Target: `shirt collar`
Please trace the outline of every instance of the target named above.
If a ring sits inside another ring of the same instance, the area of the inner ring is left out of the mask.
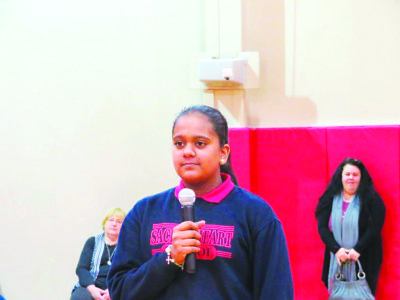
[[[201,198],[204,200],[211,203],[220,203],[233,189],[235,185],[234,185],[229,174],[222,173],[221,175],[223,182],[219,186],[207,193],[202,195],[197,195],[195,196]],[[178,199],[179,192],[185,187],[182,180],[181,180],[179,184],[175,189],[174,193],[176,198]]]

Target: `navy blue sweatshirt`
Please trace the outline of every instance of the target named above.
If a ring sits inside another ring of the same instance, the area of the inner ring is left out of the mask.
[[[241,188],[236,186],[220,203],[210,203],[198,197],[195,203],[196,220],[205,220],[206,224],[201,230],[201,251],[197,255],[197,273],[189,274],[173,264],[167,264],[165,248],[172,243],[172,229],[182,221],[181,208],[173,189],[143,199],[136,204],[124,220],[114,258],[107,280],[110,295],[113,300],[146,299],[270,299],[293,300],[293,286],[286,242],[281,223],[269,205],[261,198]]]

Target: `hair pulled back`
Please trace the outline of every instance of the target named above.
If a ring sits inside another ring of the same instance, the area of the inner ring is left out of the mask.
[[[228,125],[226,120],[219,110],[205,105],[193,105],[182,110],[175,119],[173,124],[172,131],[173,132],[177,121],[181,117],[188,114],[197,112],[207,117],[210,122],[213,126],[214,132],[218,136],[219,142],[221,149],[225,144],[229,144],[228,137]],[[231,165],[231,155],[229,155],[227,160],[225,164],[220,166],[221,173],[225,173],[230,175],[233,183],[238,186],[238,182]]]

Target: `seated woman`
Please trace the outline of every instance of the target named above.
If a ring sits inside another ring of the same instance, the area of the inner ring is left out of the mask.
[[[355,278],[355,262],[359,259],[366,274],[366,279],[373,295],[375,295],[383,256],[381,231],[384,223],[385,215],[385,205],[373,186],[373,182],[364,164],[358,159],[346,158],[337,168],[327,188],[319,200],[316,211],[316,215],[318,222],[318,230],[322,240],[326,246],[323,269],[322,279],[329,291],[332,292],[333,279],[339,265],[344,263],[344,271],[351,278]]]
[[[91,237],[87,240],[81,253],[77,268],[76,273],[79,278],[79,282],[75,286],[71,295],[71,300],[109,300],[110,298],[106,283],[106,279],[112,260],[116,246],[118,242],[118,238],[123,221],[126,215],[124,211],[119,208],[114,208],[108,211],[102,223],[104,232],[96,236]]]

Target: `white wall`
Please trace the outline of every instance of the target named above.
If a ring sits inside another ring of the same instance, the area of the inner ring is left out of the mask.
[[[191,56],[201,50],[201,35],[202,12],[200,1],[100,1],[86,0],[82,1],[10,0],[0,2],[0,224],[1,231],[0,264],[0,284],[6,299],[68,299],[70,291],[77,280],[75,269],[84,242],[91,235],[101,232],[101,222],[104,214],[110,207],[118,206],[128,210],[143,196],[163,190],[176,184],[178,179],[171,164],[171,126],[175,115],[184,105],[202,102],[202,91],[189,88],[188,75]]]
[[[292,40],[295,44],[287,43],[287,52],[294,55],[295,61],[294,65],[288,67],[288,75],[291,76],[290,67],[294,73],[293,96],[306,96],[317,106],[317,114],[316,125],[331,125],[398,124],[400,120],[400,54],[400,2],[396,0],[342,1],[296,1],[296,15],[295,24],[291,23],[292,18],[287,17],[287,26],[294,26],[296,32]]]
[[[297,126],[354,125],[395,124],[400,123],[400,88],[400,2],[396,0],[340,1],[294,0],[277,1],[273,0],[263,1],[242,1],[242,40],[243,51],[259,51],[261,59],[260,68],[260,88],[246,91],[246,101],[249,125],[262,127]]]

